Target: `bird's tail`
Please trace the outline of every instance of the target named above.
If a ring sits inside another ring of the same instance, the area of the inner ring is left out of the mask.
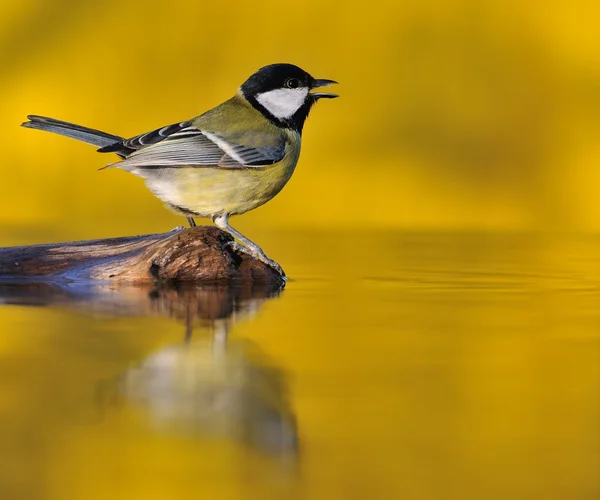
[[[52,132],[88,143],[98,147],[105,147],[124,140],[122,137],[110,134],[71,123],[51,118],[34,115],[27,116],[29,121],[22,123],[23,127]]]

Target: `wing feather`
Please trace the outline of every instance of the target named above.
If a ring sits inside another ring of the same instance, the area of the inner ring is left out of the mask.
[[[186,121],[166,126],[128,139],[121,141],[99,149],[98,151],[103,153],[110,152],[114,152],[125,156],[129,156],[136,151],[169,138],[190,129],[199,132],[199,131],[190,126],[190,121]]]
[[[203,131],[187,126],[173,132],[157,142],[141,147],[130,154],[123,161],[110,165],[128,170],[137,168],[184,167],[211,167],[238,168],[258,167],[272,164],[281,160],[285,153],[285,139],[283,135],[274,146],[251,147],[231,142],[221,135]],[[135,139],[131,144],[142,144],[144,140]]]

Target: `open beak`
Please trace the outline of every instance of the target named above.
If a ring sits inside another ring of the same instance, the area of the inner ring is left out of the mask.
[[[338,82],[333,80],[325,79],[314,79],[311,89],[325,87],[333,84],[337,84]],[[315,99],[324,98],[336,98],[340,96],[332,93],[320,92],[311,92],[310,96],[311,94]]]

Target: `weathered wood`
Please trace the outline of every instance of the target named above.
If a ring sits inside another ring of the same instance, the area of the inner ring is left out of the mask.
[[[0,248],[0,281],[41,280],[59,281],[102,280],[113,282],[191,281],[212,282],[241,281],[281,283],[282,277],[267,265],[245,254],[235,252],[229,244],[232,240],[231,236],[217,228],[203,226],[161,234],[53,244]]]

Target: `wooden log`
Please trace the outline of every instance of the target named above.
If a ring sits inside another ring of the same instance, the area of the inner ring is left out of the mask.
[[[235,252],[229,244],[233,240],[231,236],[215,227],[201,226],[167,233],[97,240],[40,245],[0,248],[0,281],[6,282],[31,281],[72,281],[101,280],[113,282],[141,283],[163,281],[230,282],[228,281],[282,283],[283,279],[275,270],[246,254]]]

